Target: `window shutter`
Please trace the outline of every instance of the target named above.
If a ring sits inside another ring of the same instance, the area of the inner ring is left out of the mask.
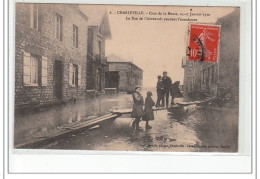
[[[69,65],[69,85],[72,85],[73,71],[73,65],[71,62]]]
[[[79,64],[78,69],[78,86],[81,86],[81,66]]]
[[[47,70],[47,59],[48,61],[47,57],[42,57],[42,69],[41,73],[42,71],[41,78],[41,85],[43,86],[47,86],[47,75],[48,77]]]
[[[28,53],[24,52],[23,65],[23,81],[24,85],[29,85],[30,83],[31,66],[31,64],[30,53]]]

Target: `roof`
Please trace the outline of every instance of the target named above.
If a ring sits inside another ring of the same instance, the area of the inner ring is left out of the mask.
[[[111,33],[109,21],[108,14],[106,8],[103,7],[105,6],[93,5],[79,5],[79,9],[88,17],[88,22],[89,26],[95,26],[100,27],[100,26],[103,22],[104,26],[104,31],[105,37],[110,38],[111,38]]]
[[[132,61],[127,59],[124,59],[114,54],[109,54],[111,55],[107,56],[107,61],[110,62],[131,62],[132,64]]]
[[[114,54],[111,54],[107,56],[107,62],[110,63],[128,63],[134,66],[140,70],[143,71],[141,68],[134,64],[132,60],[124,59]]]
[[[70,7],[74,8],[74,10],[76,10],[80,16],[81,15],[84,19],[88,20],[88,18],[78,7],[78,5],[76,5],[72,4],[74,5],[70,4]]]
[[[222,21],[232,21],[236,20],[239,21],[240,15],[240,8],[236,8],[233,12],[230,13],[225,16],[221,17],[217,19],[216,24],[221,24]]]

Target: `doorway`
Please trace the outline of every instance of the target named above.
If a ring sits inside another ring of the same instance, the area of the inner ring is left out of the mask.
[[[97,77],[96,81],[97,85],[97,91],[101,91],[102,87],[101,89],[101,69],[97,69],[97,74],[96,79]]]
[[[54,94],[57,99],[60,100],[62,99],[62,75],[63,77],[62,73],[63,75],[62,71],[63,73],[62,67],[62,61],[56,60],[55,59],[54,66]]]

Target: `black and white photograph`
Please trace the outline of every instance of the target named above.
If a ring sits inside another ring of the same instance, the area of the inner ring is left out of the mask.
[[[224,6],[172,6],[124,5],[103,5],[52,3],[27,3],[15,2],[14,21],[15,32],[14,69],[14,110],[13,131],[13,149],[80,150],[99,151],[186,152],[202,152],[237,153],[239,149],[239,123],[240,87],[239,83],[240,63],[240,7]]]

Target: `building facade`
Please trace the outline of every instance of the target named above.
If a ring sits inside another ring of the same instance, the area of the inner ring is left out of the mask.
[[[142,86],[143,76],[143,70],[136,65],[131,62],[132,61],[127,61],[115,55],[109,55],[108,58],[108,72],[106,73],[106,77],[107,81],[112,81],[115,83],[110,83],[107,85],[114,84],[115,84],[114,88],[118,88],[118,91],[130,92],[134,91],[135,86]],[[112,88],[113,86],[105,86],[108,88]],[[111,76],[112,76],[114,80],[110,80]]]
[[[219,83],[219,91],[224,90],[225,92],[225,89],[230,88],[231,91],[234,99],[238,101],[239,95],[239,67],[240,45],[240,10],[238,7],[235,11],[229,14],[228,15],[218,19],[216,23],[221,25],[221,32],[219,60],[219,75],[218,79]]]
[[[110,27],[108,17],[106,10],[101,10],[97,11],[97,10],[90,7],[83,7],[85,8],[81,10],[89,17],[88,36],[88,41],[87,64],[87,89],[88,91],[92,91],[104,93],[105,91],[105,72],[107,69],[107,58],[105,54],[105,43],[106,39],[110,39],[111,37]]]
[[[221,32],[219,55],[218,59],[218,63],[209,63],[205,62],[191,61],[187,60],[187,57],[183,57],[182,62],[182,66],[184,69],[184,82],[183,86],[184,90],[189,94],[202,94],[202,93],[213,96],[218,96],[222,95],[227,91],[231,91],[233,98],[238,98],[239,94],[239,31],[240,21],[239,8],[233,12],[217,20],[216,24],[221,25]]]
[[[206,95],[216,96],[217,94],[218,74],[218,65],[213,63],[200,62],[196,61],[191,61],[187,60],[187,57],[183,57],[182,62],[182,66],[184,69],[184,75],[183,90],[189,94],[202,94],[202,93]]]
[[[86,85],[86,62],[87,46],[88,28],[88,17],[81,12],[76,5],[56,4],[34,4],[16,3],[15,44],[15,105],[16,109],[27,107],[35,107],[41,105],[48,105],[54,103],[64,102],[85,97]]]

